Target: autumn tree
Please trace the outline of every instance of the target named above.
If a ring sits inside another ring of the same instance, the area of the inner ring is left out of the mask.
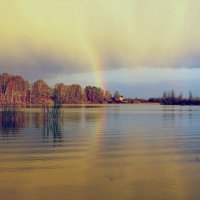
[[[60,103],[67,103],[68,99],[67,96],[68,98],[68,86],[67,86],[62,83],[57,83],[59,84],[56,84],[53,90],[53,98],[55,102]]]
[[[82,95],[83,97],[82,93],[82,89],[81,86],[77,84],[74,84],[69,86],[68,95],[68,103],[81,103],[82,101]]]
[[[85,93],[86,99],[88,102],[95,103],[102,103],[104,99],[104,91],[100,88],[89,86],[88,85],[85,89]]]
[[[0,90],[1,96],[3,99],[4,103],[13,104],[25,104],[27,100],[27,89],[29,86],[29,85],[28,81],[26,81],[20,76],[13,76],[6,73],[5,73],[1,75],[0,76]]]
[[[36,81],[33,85],[32,90],[32,103],[45,103],[51,101],[52,89],[48,86],[46,82],[42,80],[40,80]]]
[[[105,91],[104,97],[104,101],[107,102],[112,102],[112,95],[110,91]]]

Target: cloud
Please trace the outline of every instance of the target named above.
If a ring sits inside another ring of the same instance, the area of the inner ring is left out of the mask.
[[[11,73],[17,73],[32,79],[54,76],[63,73],[69,74],[85,72],[97,69],[97,64],[104,70],[140,67],[147,66],[155,68],[200,68],[200,25],[196,22],[200,17],[199,9],[200,7],[200,2],[193,0],[171,0],[167,1],[157,0],[127,0],[123,1],[119,0],[111,0],[108,4],[107,0],[95,1],[91,0],[83,1],[79,0],[67,1],[36,0],[32,1],[21,0],[17,3],[8,0],[3,2],[0,8],[0,72],[7,71]]]
[[[9,50],[5,52],[1,51],[0,54],[0,73],[7,72],[13,74],[18,74],[23,76],[28,79],[33,81],[42,78],[46,78],[50,79],[50,78],[60,74],[65,73],[68,75],[79,72],[83,72],[85,68],[81,62],[81,64],[76,60],[74,60],[70,58],[58,56],[56,52],[52,50],[48,49],[36,49],[32,46],[27,44],[22,44],[21,42],[20,47],[16,47],[16,49],[21,50],[17,52],[9,52]]]

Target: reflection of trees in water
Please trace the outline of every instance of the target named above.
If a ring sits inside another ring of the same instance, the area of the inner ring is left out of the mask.
[[[24,112],[17,110],[16,110],[12,112],[6,112],[0,111],[0,132],[3,136],[3,137],[7,136],[11,136],[14,137],[16,133],[21,133],[22,131],[21,129],[29,126],[31,122],[33,126],[32,131],[34,135],[35,130],[36,131],[40,131],[42,130],[43,141],[46,142],[53,140],[54,144],[56,142],[62,142],[62,131],[63,119],[63,115],[64,114],[60,113],[53,116],[55,117],[47,118],[47,114],[45,117],[45,113],[41,112],[34,113]]]
[[[53,143],[62,142],[62,134],[61,127],[62,123],[61,123],[63,119],[63,116],[61,112],[61,104],[57,103],[56,103],[51,107],[47,105],[43,107],[43,139],[45,139],[44,141],[49,139],[49,137],[50,133],[53,137]]]
[[[43,142],[47,143],[53,139],[54,144],[55,143],[58,142],[62,142],[62,124],[63,126],[62,114],[56,118],[55,118],[52,120],[46,120],[44,113],[35,113],[32,122],[33,120],[36,129],[37,129],[41,128],[42,130]]]
[[[96,121],[100,119],[102,116],[100,115],[103,115],[99,112],[97,113],[85,113],[84,117],[85,117],[86,122],[92,121]]]
[[[65,114],[65,120],[66,122],[75,123],[79,124],[81,121],[82,117],[81,112],[67,112],[69,113]]]
[[[20,129],[29,127],[31,130],[31,134],[40,133],[40,131],[42,135],[42,139],[44,143],[52,142],[55,143],[59,143],[63,141],[63,129],[65,123],[66,129],[70,128],[70,132],[72,129],[74,133],[82,133],[82,130],[87,127],[94,127],[98,126],[99,122],[102,117],[102,113],[98,110],[92,111],[83,109],[83,111],[77,110],[72,110],[68,109],[66,113],[60,112],[56,113],[56,110],[53,114],[49,113],[45,113],[43,109],[39,111],[33,112],[22,111],[18,110],[14,113],[7,115],[5,115],[0,112],[0,134],[9,133],[13,138],[16,133],[25,133]],[[49,108],[49,112],[51,112],[51,108]]]
[[[1,111],[0,114],[0,130],[2,134],[14,133],[19,132],[19,129],[23,128],[28,124],[30,119],[28,115],[24,112],[19,111],[11,112],[7,112]]]
[[[163,118],[165,121],[169,120],[174,121],[175,116],[174,112],[167,112],[163,113]]]
[[[43,142],[47,142],[52,139],[53,139],[54,144],[55,143],[59,143],[63,141],[62,128],[62,123],[63,125],[62,120],[60,116],[59,117],[51,121],[44,121],[43,132]]]
[[[66,123],[80,124],[83,120],[85,122],[93,121],[99,118],[100,118],[100,114],[101,110],[96,110],[94,111],[92,110],[97,107],[93,106],[77,106],[73,106],[75,107],[70,106],[66,113],[65,111],[64,119]]]
[[[34,123],[35,128],[42,128],[44,123],[43,121],[43,117],[42,113],[38,112],[40,113],[35,113],[33,116],[32,122]]]
[[[170,106],[164,106],[164,108],[162,112],[163,112],[163,117],[164,121],[169,121],[173,122],[175,118],[175,110],[174,106],[170,107],[172,106],[168,107]]]
[[[174,122],[173,121],[186,119],[191,120],[188,122],[191,122],[194,116],[194,111],[193,109],[182,106],[183,107],[176,107],[172,106],[174,107],[165,106],[163,110],[163,117],[164,121],[170,121]]]

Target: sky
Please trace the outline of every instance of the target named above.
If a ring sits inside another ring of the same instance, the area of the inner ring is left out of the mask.
[[[99,0],[5,0],[0,0],[0,73],[7,72],[16,75],[22,75],[24,78],[33,82],[39,79],[43,79],[52,86],[56,83],[61,82],[68,84],[77,83],[83,86],[90,85],[101,87],[106,90],[114,91],[119,90],[121,94],[127,97],[152,97],[161,96],[164,90],[168,90],[175,89],[178,94],[181,90],[186,96],[190,89],[195,95],[200,96],[200,79],[198,75],[200,72],[200,24],[198,21],[200,18],[200,0]]]

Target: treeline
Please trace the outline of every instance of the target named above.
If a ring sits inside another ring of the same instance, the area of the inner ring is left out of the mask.
[[[122,96],[116,91],[113,96],[110,91],[105,91],[98,87],[92,86],[88,86],[84,88],[77,84],[67,85],[60,83],[56,84],[53,88],[49,86],[45,81],[41,80],[36,81],[32,84],[25,80],[20,76],[15,76],[5,73],[0,74],[0,105],[7,104],[20,104],[24,105],[31,104],[43,104],[60,103],[64,104],[83,103],[120,103],[122,100]]]
[[[194,97],[190,91],[187,98],[184,98],[182,94],[176,95],[174,90],[168,91],[164,91],[162,97],[156,98],[145,99],[131,98],[125,98],[117,91],[112,95],[110,91],[105,91],[101,88],[93,86],[87,86],[84,88],[77,84],[67,85],[60,83],[56,84],[54,87],[50,87],[45,81],[39,80],[33,83],[29,83],[29,81],[24,80],[21,76],[17,76],[11,75],[7,73],[2,73],[4,74],[0,74],[0,105],[11,104],[25,105],[38,104],[51,104],[55,103],[66,104],[96,103],[151,103],[159,103],[165,105],[200,105],[200,97]]]
[[[198,97],[194,97],[191,91],[189,91],[188,97],[183,97],[182,92],[181,93],[177,95],[174,90],[169,90],[171,91],[165,91],[163,92],[163,96],[159,98],[151,98],[147,101],[151,102],[155,102],[165,105],[200,105],[200,98]]]
[[[185,98],[183,97],[182,92],[178,95],[176,95],[174,90],[170,90],[172,91],[164,91],[162,99],[162,104],[167,105],[200,105],[200,98],[198,97],[194,97],[191,91],[190,90],[187,98]]]

